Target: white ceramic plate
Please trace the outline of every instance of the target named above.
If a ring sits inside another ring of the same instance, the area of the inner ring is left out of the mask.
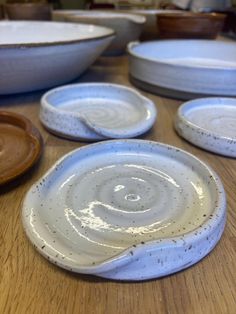
[[[95,140],[110,138],[125,138],[136,137],[149,130],[153,125],[156,119],[157,113],[154,103],[131,88],[115,84],[95,83],[84,83],[65,86],[50,91],[43,96],[41,102],[40,118],[45,127],[57,134],[74,139]]]
[[[91,25],[83,25],[66,23],[46,22],[22,22],[4,21],[0,23],[0,58],[1,62],[0,79],[0,94],[8,94],[32,91],[47,88],[68,82],[76,78],[90,66],[114,39],[114,31],[108,28]]]
[[[118,140],[96,143],[71,152],[59,161],[29,190],[24,201],[22,215],[25,231],[37,250],[52,262],[68,270],[110,278],[126,280],[142,280],[166,275],[183,269],[197,262],[212,250],[221,237],[225,223],[225,193],[219,178],[210,168],[193,156],[177,148],[154,142],[138,140]]]
[[[130,43],[128,49],[130,55],[129,60],[129,71],[133,82],[141,88],[168,96],[188,99],[205,95],[209,95],[232,96],[236,95],[236,43],[231,42],[204,40],[165,40],[163,41],[157,41],[141,43]]]
[[[226,98],[205,98],[201,99],[190,101],[181,106],[178,111],[175,123],[175,127],[179,135],[183,137],[192,143],[207,150],[230,157],[236,157],[236,99]]]

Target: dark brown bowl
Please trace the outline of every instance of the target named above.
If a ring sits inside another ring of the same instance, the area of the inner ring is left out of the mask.
[[[4,12],[3,7],[4,6],[0,5],[0,20],[3,19],[4,19]]]
[[[11,4],[6,4],[5,7],[6,13],[9,19],[12,20],[51,20],[52,16],[52,8],[50,4],[44,3],[13,3]]]
[[[200,13],[185,12],[177,14],[171,13],[166,13],[158,14],[157,19],[158,34],[160,38],[178,38],[201,39],[215,39],[223,27],[225,18],[226,17],[224,14],[212,13]]]

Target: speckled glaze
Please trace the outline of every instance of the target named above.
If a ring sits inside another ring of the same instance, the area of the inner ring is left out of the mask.
[[[176,118],[175,127],[180,136],[181,136],[192,143],[209,151],[231,157],[236,157],[236,99],[228,98],[205,98],[201,99],[190,101],[182,105],[179,109]]]
[[[207,166],[195,157],[177,148],[154,142],[139,140],[114,140],[94,144],[73,151],[60,160],[29,190],[24,201],[22,214],[23,224],[27,235],[37,250],[51,262],[68,270],[80,273],[92,274],[103,277],[121,280],[141,280],[164,276],[181,270],[197,262],[210,252],[219,240],[224,229],[226,214],[225,210],[226,206],[224,189],[218,176]]]
[[[91,10],[87,11],[84,10],[79,13],[75,14],[70,14],[66,16],[66,20],[70,22],[82,23],[89,24],[99,25],[111,28],[115,31],[116,37],[106,51],[106,55],[119,55],[125,52],[128,43],[132,41],[138,40],[142,32],[146,19],[144,16],[137,15],[124,13],[109,12],[95,11]]]
[[[99,140],[109,138],[126,138],[135,137],[149,130],[156,121],[157,111],[153,102],[139,93],[132,89],[121,85],[104,83],[86,83],[82,84],[76,84],[60,87],[48,92],[42,97],[41,102],[40,119],[44,126],[51,131],[62,136],[74,139],[93,140]]]
[[[222,41],[200,40],[161,40],[152,42],[138,43],[131,43],[128,45],[129,59],[129,72],[132,78],[150,85],[150,91],[153,92],[153,86],[159,87],[169,90],[185,94],[189,94],[215,96],[236,96],[236,47],[235,43]]]
[[[76,78],[81,74],[91,65],[113,40],[114,36],[113,30],[103,27],[64,23],[48,22],[14,22],[4,21],[0,23],[0,58],[1,62],[0,79],[0,94],[8,94],[26,92],[52,87],[72,80]]]

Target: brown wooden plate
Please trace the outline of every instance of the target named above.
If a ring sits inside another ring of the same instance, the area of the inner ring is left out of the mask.
[[[0,185],[5,184],[15,179],[25,172],[35,164],[38,160],[41,154],[43,146],[43,141],[41,136],[39,132],[29,120],[23,116],[19,114],[4,111],[0,111]]]

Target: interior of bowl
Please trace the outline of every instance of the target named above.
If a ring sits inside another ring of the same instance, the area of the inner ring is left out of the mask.
[[[162,41],[158,41],[148,42],[132,46],[130,50],[131,55],[134,55],[138,57],[159,62],[174,63],[176,62],[180,65],[188,65],[188,63],[195,67],[199,66],[203,67],[204,66],[218,68],[231,68],[236,69],[236,45],[233,43],[220,41],[202,40],[164,40]]]
[[[73,42],[77,42],[83,40],[91,40],[97,38],[101,38],[113,35],[113,30],[104,27],[92,25],[76,24],[65,23],[51,22],[31,22],[26,21],[22,22],[12,22],[4,21],[0,23],[0,46],[29,45],[41,45],[60,44]]]

